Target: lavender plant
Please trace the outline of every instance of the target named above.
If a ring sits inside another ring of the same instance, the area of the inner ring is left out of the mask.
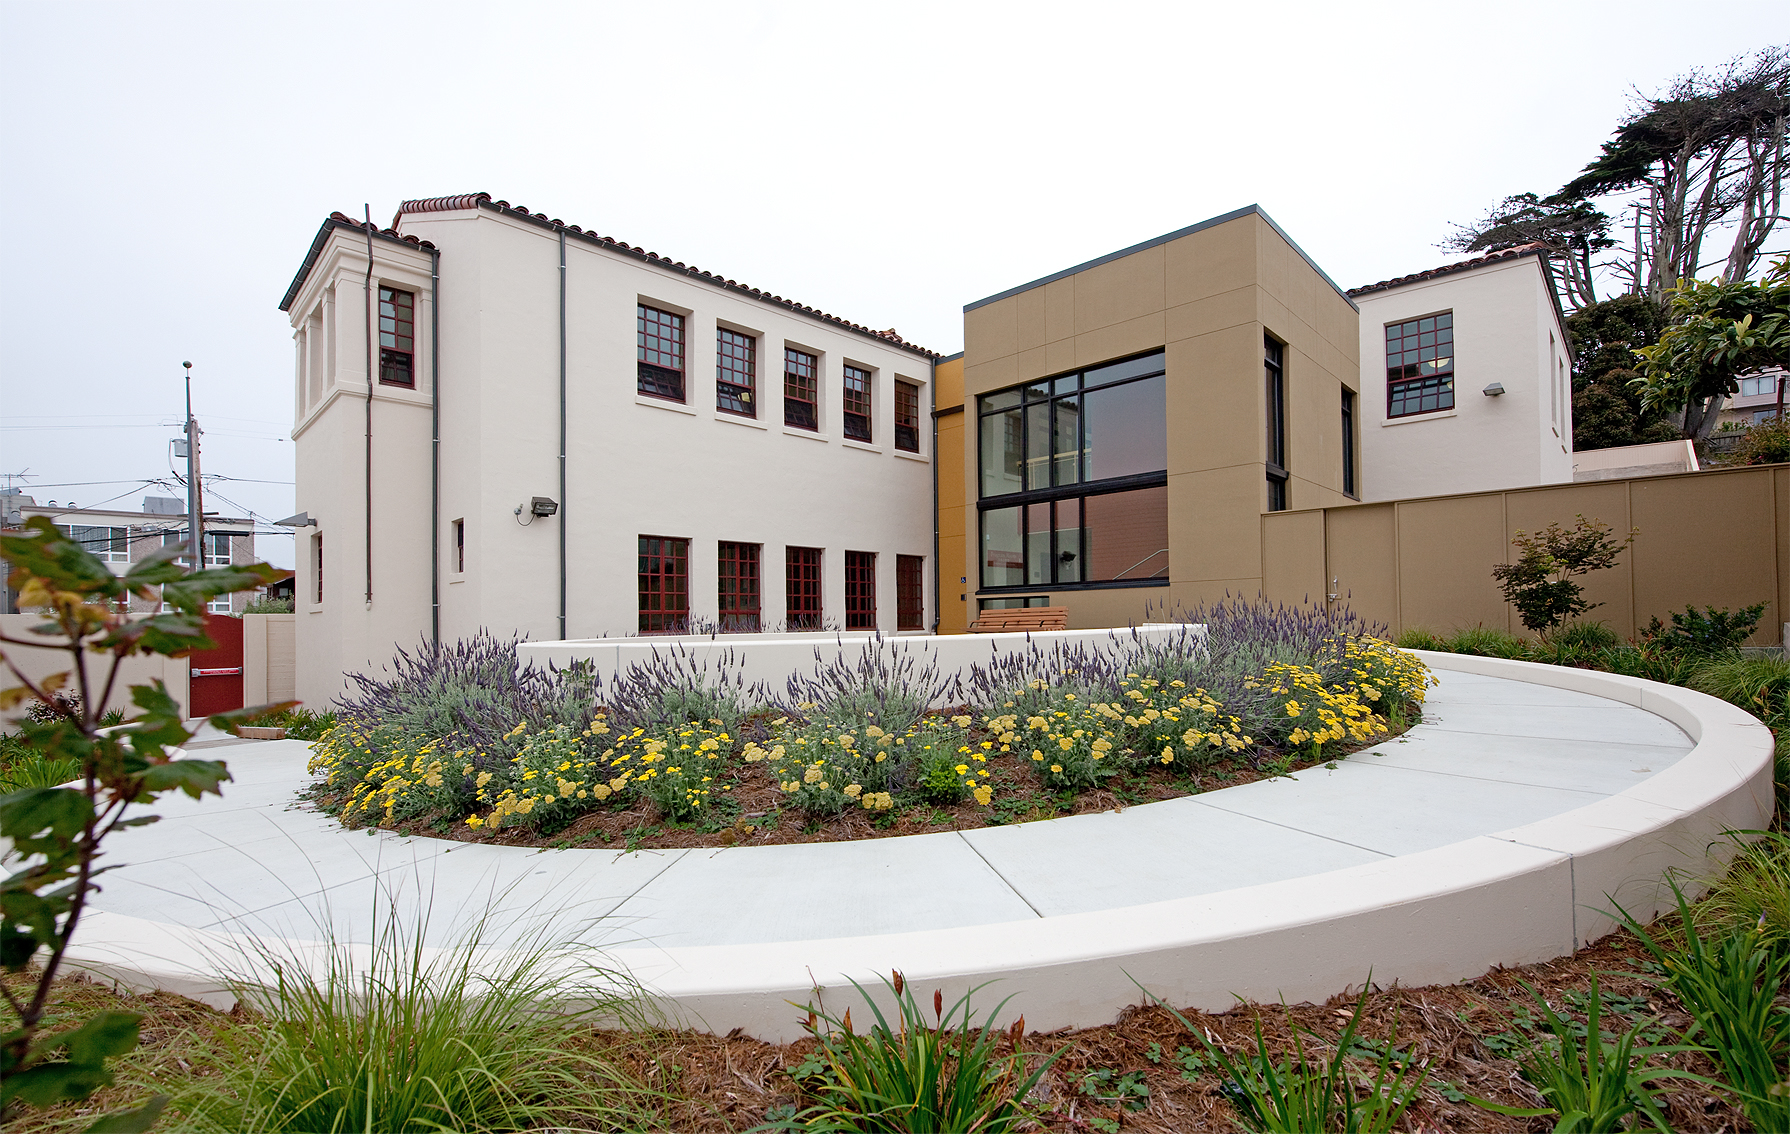
[[[610,718],[618,727],[652,729],[673,728],[693,722],[720,721],[725,732],[738,734],[741,717],[770,700],[761,682],[748,685],[740,668],[744,659],[729,647],[711,660],[699,658],[681,643],[673,641],[654,651],[648,661],[636,664],[613,679],[605,699]]]
[[[910,650],[901,649],[878,632],[851,663],[839,657],[827,659],[818,646],[815,650],[816,668],[812,674],[794,674],[788,679],[783,712],[791,717],[848,728],[875,726],[889,733],[904,733],[917,724],[928,708],[958,704],[963,694],[958,679],[940,677],[935,658],[921,665]]]

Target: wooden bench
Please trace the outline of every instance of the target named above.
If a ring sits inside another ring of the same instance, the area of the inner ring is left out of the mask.
[[[973,633],[1029,632],[1067,629],[1067,608],[1060,606],[983,610],[967,629]]]

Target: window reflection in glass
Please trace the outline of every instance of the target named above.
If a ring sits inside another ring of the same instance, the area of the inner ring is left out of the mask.
[[[1074,484],[1080,480],[1080,429],[1081,409],[1076,398],[1064,398],[1054,403],[1053,475],[1055,485]]]
[[[1052,526],[1051,521],[1051,504],[1047,502],[1026,506],[1026,582],[1030,585],[1051,583],[1052,554],[1051,549]]]
[[[1167,510],[1167,486],[1089,497],[1084,501],[1088,568],[1087,581],[1137,580],[1167,577],[1169,564]]]
[[[1088,463],[1087,479],[1091,481],[1166,469],[1165,378],[1157,377],[1085,393],[1084,432]]]
[[[984,587],[1023,585],[1026,577],[1021,532],[1021,508],[1007,508],[988,511],[982,514],[982,531],[981,582]]]
[[[1055,557],[1057,575],[1056,581],[1062,583],[1082,582],[1081,535],[1081,514],[1083,501],[1078,499],[1068,499],[1056,502],[1055,529],[1056,534]]]
[[[995,496],[1020,491],[1023,487],[1020,472],[1022,460],[1021,411],[1016,408],[1000,413],[983,417],[981,431],[982,497]]]

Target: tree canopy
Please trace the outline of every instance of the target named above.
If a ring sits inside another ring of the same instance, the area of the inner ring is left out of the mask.
[[[1640,371],[1628,384],[1639,391],[1644,410],[1685,411],[1684,435],[1702,438],[1710,432],[1722,399],[1737,390],[1740,376],[1775,367],[1790,367],[1790,256],[1776,258],[1764,279],[1757,283],[1741,280],[1686,281],[1670,293],[1669,324],[1654,344],[1636,349]],[[1779,412],[1783,407],[1784,386],[1779,380]]]

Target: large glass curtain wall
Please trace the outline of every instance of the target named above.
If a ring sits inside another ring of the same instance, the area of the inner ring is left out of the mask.
[[[1159,582],[1168,576],[1164,354],[1156,352],[982,396],[979,401],[981,548],[981,588]]]

